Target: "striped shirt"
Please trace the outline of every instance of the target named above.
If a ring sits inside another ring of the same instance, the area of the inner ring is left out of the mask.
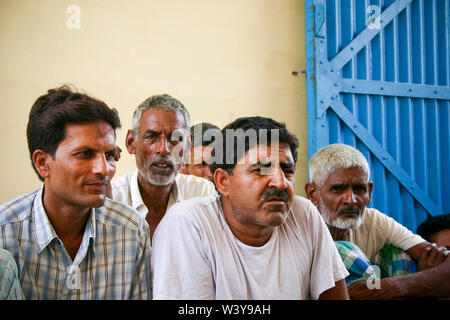
[[[147,224],[133,209],[107,198],[103,207],[91,209],[80,247],[73,262],[49,221],[42,203],[43,187],[33,192],[0,205],[0,247],[10,251],[17,263],[22,290],[26,299],[143,299],[151,299],[150,260],[150,238]]]
[[[0,249],[0,300],[22,300],[23,296],[18,279],[17,268],[16,264],[10,253],[4,249]]]

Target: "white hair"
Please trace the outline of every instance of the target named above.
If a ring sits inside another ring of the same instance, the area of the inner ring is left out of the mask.
[[[358,150],[348,145],[342,144],[331,144],[321,149],[313,155],[309,162],[309,174],[311,182],[315,183],[319,189],[321,188],[327,179],[329,175],[336,171],[341,169],[360,168],[367,177],[367,182],[369,181],[370,173],[368,162],[362,153]]]

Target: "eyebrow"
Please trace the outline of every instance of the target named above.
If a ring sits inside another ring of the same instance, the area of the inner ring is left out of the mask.
[[[272,162],[263,162],[259,161],[254,164],[253,164],[248,168],[251,169],[259,167],[270,167],[272,166]],[[285,169],[286,168],[294,168],[295,166],[295,164],[291,162],[281,162],[280,165],[280,167]]]

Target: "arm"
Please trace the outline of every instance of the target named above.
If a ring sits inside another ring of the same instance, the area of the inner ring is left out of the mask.
[[[399,276],[382,279],[380,283],[379,289],[369,289],[366,281],[359,281],[353,283],[348,287],[350,298],[355,299],[381,299],[386,300],[404,297],[450,297],[450,281],[446,280],[450,278],[450,257],[447,257],[446,260],[437,266],[420,272],[403,276]]]
[[[422,271],[436,266],[443,262],[446,259],[447,255],[444,250],[440,250],[437,246],[425,241],[425,242],[418,244],[405,251],[417,262],[418,270]]]
[[[341,280],[340,280],[335,283],[335,287],[329,289],[320,294],[319,299],[320,300],[348,300],[349,298],[345,282],[345,279]]]

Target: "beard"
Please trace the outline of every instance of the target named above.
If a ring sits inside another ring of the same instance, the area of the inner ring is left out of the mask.
[[[175,160],[169,156],[157,156],[151,160],[146,160],[143,166],[142,175],[144,179],[148,184],[156,186],[167,186],[172,184],[175,180],[175,178],[182,166],[176,164]]]
[[[335,220],[331,220],[331,219],[328,207],[324,203],[324,202],[319,193],[319,197],[321,205],[321,214],[326,223],[330,226],[340,229],[355,229],[359,228],[362,224],[364,220],[365,210],[361,211],[358,206],[350,206],[347,208],[341,210],[337,213],[337,217]],[[353,212],[357,210],[359,213],[354,217],[344,217],[339,216],[347,211],[351,211]]]

